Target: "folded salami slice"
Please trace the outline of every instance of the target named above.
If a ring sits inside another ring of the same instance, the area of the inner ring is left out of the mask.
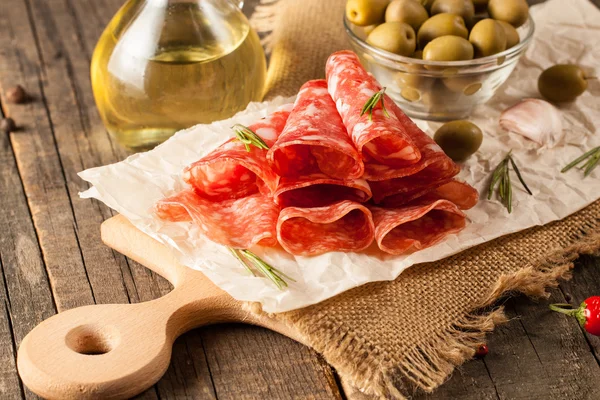
[[[305,208],[326,206],[344,200],[349,200],[361,203],[368,201],[371,197],[371,190],[368,183],[364,179],[346,180],[340,180],[329,177],[321,173],[319,173],[297,178],[281,178],[274,197],[275,201],[283,208],[292,206]]]
[[[364,172],[364,166],[362,160],[349,136],[333,101],[327,90],[327,82],[323,80],[313,80],[303,85],[299,92],[293,109],[288,119],[285,127],[274,146],[268,152],[269,163],[275,172],[282,176],[294,177],[317,172],[322,172],[331,177],[343,179],[353,179],[361,177]]]
[[[216,201],[239,198],[260,192],[266,195],[272,195],[277,187],[278,175],[271,169],[266,158],[267,151],[251,145],[248,151],[243,143],[233,137],[206,156],[185,168],[183,174],[183,179],[194,187],[199,195],[211,200]],[[262,138],[268,146],[272,146],[283,129],[292,107],[291,105],[285,105],[267,117],[247,127]]]
[[[450,159],[437,144],[393,103],[389,108],[399,119],[421,151],[421,159],[411,166],[402,168],[391,167],[386,165],[371,163],[366,164],[365,178],[369,181],[375,202],[380,203],[388,197],[397,195],[397,198],[389,201],[395,204],[405,203],[426,193],[435,188],[449,182],[451,178],[460,172],[459,166]]]
[[[396,255],[404,254],[429,247],[439,242],[449,235],[458,232],[464,228],[466,224],[465,215],[456,205],[447,200],[438,200],[433,202],[422,202],[409,206],[398,208],[389,208],[371,207],[375,228],[375,238],[380,249],[385,252]]]
[[[346,200],[326,207],[310,208],[289,207],[282,210],[277,225],[277,233],[279,242],[284,249],[293,255],[311,256],[325,253],[330,251],[357,252],[367,248],[372,242],[374,238],[374,226],[370,211],[364,206],[358,203]]]
[[[350,51],[341,51],[330,55],[326,65],[326,73],[329,92],[356,147],[365,160],[374,159],[381,164],[400,167],[416,163],[421,157],[419,148],[415,145],[404,127],[393,113],[386,116],[379,104],[373,110],[371,121],[368,113],[361,115],[364,106],[371,97],[382,89],[378,83],[362,66],[356,54]],[[394,102],[385,94],[384,101],[387,111]]]
[[[475,206],[479,199],[479,194],[477,190],[467,183],[454,179],[449,182],[434,189],[416,200],[417,201],[433,201],[442,199],[450,201],[456,205],[460,210],[467,210]],[[387,201],[385,205],[389,205]]]
[[[247,197],[216,202],[204,198],[195,193],[193,189],[187,189],[170,197],[160,200],[155,206],[156,215],[163,220],[176,221],[192,220],[200,229],[204,235],[214,242],[235,248],[246,249],[258,244],[265,246],[275,246],[277,242],[276,229],[280,208],[268,197],[258,194]]]

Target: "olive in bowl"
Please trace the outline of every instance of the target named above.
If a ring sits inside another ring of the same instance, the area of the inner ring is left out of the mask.
[[[462,18],[457,15],[446,13],[442,13],[433,16],[424,22],[417,33],[417,41],[420,48],[424,49],[429,42],[438,37],[450,35],[462,37],[466,39],[468,36],[468,30]]]
[[[393,0],[388,6],[385,13],[385,22],[403,22],[409,25],[417,32],[421,26],[429,17],[427,11],[423,6],[423,5],[416,0]]]
[[[367,37],[366,42],[376,47],[398,55],[406,56],[410,56],[415,52],[416,46],[416,36],[414,31],[410,25],[402,22],[386,22],[376,27]]]

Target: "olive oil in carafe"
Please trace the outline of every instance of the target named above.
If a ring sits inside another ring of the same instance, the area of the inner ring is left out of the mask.
[[[201,123],[208,123],[230,117],[246,107],[248,103],[262,99],[266,70],[265,56],[258,37],[239,10],[228,1],[182,0],[136,0],[128,2],[107,28],[97,46],[92,62],[92,83],[98,108],[108,131],[124,146],[138,150],[149,148],[165,140],[177,131]]]

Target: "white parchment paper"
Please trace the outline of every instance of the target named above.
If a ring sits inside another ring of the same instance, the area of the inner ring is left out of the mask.
[[[351,288],[373,281],[394,279],[404,270],[414,264],[438,260],[497,237],[563,218],[600,198],[600,168],[584,180],[581,171],[575,169],[566,174],[559,173],[562,167],[588,149],[600,145],[600,97],[600,83],[591,79],[588,91],[574,103],[560,107],[566,132],[565,143],[551,150],[538,151],[537,145],[517,135],[505,132],[497,125],[500,112],[525,97],[537,97],[537,79],[542,70],[556,63],[577,63],[591,75],[598,76],[600,60],[600,11],[586,0],[552,0],[531,9],[537,28],[533,42],[510,78],[489,103],[478,108],[470,119],[484,130],[485,138],[481,150],[463,166],[461,177],[476,187],[482,195],[481,203],[467,212],[470,222],[466,229],[431,248],[406,256],[373,255],[335,252],[315,257],[295,257],[280,250],[254,248],[265,260],[297,280],[282,292],[264,278],[250,276],[224,248],[205,239],[191,223],[165,223],[152,216],[151,209],[156,201],[184,188],[180,173],[185,166],[205,155],[231,135],[230,127],[235,123],[248,125],[291,99],[277,99],[269,103],[251,104],[248,109],[229,120],[194,127],[178,133],[164,144],[149,152],[135,155],[119,163],[84,171],[79,175],[94,186],[81,197],[98,199],[128,218],[139,229],[168,246],[177,254],[183,264],[203,272],[217,285],[238,300],[261,302],[266,312],[281,312],[314,304]],[[497,200],[488,201],[485,196],[490,173],[510,149],[534,195],[529,197],[515,181],[513,214],[509,214]],[[427,133],[432,134],[441,124],[416,121]]]

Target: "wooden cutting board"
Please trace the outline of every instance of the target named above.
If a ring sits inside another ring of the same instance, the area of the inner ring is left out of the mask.
[[[168,279],[174,287],[173,291],[161,298],[144,303],[85,306],[60,313],[42,322],[25,337],[20,346],[17,359],[19,373],[26,386],[41,397],[52,399],[119,399],[132,397],[153,385],[166,371],[169,365],[173,342],[180,335],[196,327],[225,322],[240,322],[262,326],[302,342],[299,334],[281,323],[266,316],[257,316],[242,309],[242,304],[217,287],[200,272],[180,265],[166,247],[140,231],[120,215],[103,222],[101,229],[104,243]]]

